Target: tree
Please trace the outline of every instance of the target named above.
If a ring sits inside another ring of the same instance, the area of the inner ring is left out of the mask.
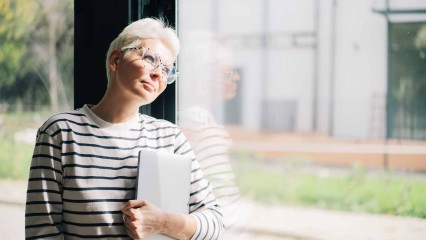
[[[21,61],[26,51],[26,45],[27,39],[31,30],[31,25],[35,18],[35,5],[33,1],[21,0],[2,0],[0,3],[0,50],[0,87],[5,86],[10,86],[15,80],[21,66]]]
[[[0,3],[0,19],[2,23],[0,27],[0,41],[1,45],[0,58],[0,99],[9,103],[19,102],[25,105],[44,104],[49,104],[51,109],[56,112],[61,107],[68,109],[72,105],[70,101],[73,91],[73,49],[74,33],[73,0],[37,0],[33,1],[19,0],[7,0]]]
[[[73,51],[74,31],[73,0],[60,1],[54,0],[38,0],[38,7],[39,13],[34,31],[31,35],[30,48],[33,59],[29,59],[32,71],[38,71],[41,79],[48,88],[49,92],[51,109],[56,112],[62,106],[67,109],[71,108],[68,96],[73,92],[65,89],[72,89],[73,71]]]

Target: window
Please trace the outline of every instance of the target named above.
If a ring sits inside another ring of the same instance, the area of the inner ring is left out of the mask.
[[[426,106],[426,71],[424,67],[426,62],[426,21],[419,23],[395,23],[391,25],[391,40],[390,44],[391,48],[391,67],[389,79],[389,94],[390,108],[386,118],[389,125],[388,134],[390,138],[420,140],[426,140],[426,113],[423,106]]]
[[[3,24],[0,28],[0,45],[2,50],[0,54],[0,120],[0,162],[1,166],[0,173],[0,178],[23,178],[27,177],[37,129],[50,115],[59,111],[71,109],[73,105],[73,59],[74,25],[73,0],[59,1],[40,1],[7,0],[2,2],[2,7],[0,11],[0,20]]]
[[[181,0],[178,7],[178,28],[182,46],[179,62],[180,77],[178,81],[178,123],[183,127],[197,154],[201,165],[217,190],[216,194],[228,206],[238,190],[243,200],[253,201],[253,206],[295,206],[354,212],[405,215],[422,218],[426,216],[422,206],[414,203],[426,200],[417,189],[426,184],[423,173],[426,169],[426,145],[424,132],[426,120],[424,108],[426,98],[424,60],[426,6],[420,1],[300,1],[257,0],[207,1]],[[246,223],[248,232],[271,237],[279,232],[285,236],[286,230],[274,231],[262,224],[262,217],[258,210]],[[277,221],[293,224],[292,220],[283,215]],[[230,188],[234,176],[237,189]],[[296,227],[289,232],[298,235]],[[313,235],[312,238],[333,238]]]

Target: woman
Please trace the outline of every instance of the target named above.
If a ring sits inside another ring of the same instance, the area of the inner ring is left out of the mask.
[[[178,214],[164,211],[144,200],[132,200],[135,196],[136,173],[138,152],[142,149],[154,149],[188,155],[194,158],[190,145],[177,126],[164,120],[160,120],[138,113],[139,107],[152,102],[165,90],[167,83],[172,83],[176,77],[173,65],[179,51],[179,42],[174,31],[159,20],[143,19],[128,25],[111,44],[107,54],[106,62],[108,85],[105,95],[97,105],[85,105],[83,108],[53,116],[39,129],[31,167],[27,194],[26,215],[26,238],[31,239],[52,237],[56,239],[93,238],[143,238],[153,233],[162,233],[178,239],[217,239],[222,234],[223,226],[220,208],[211,192],[211,187],[202,174],[197,161],[193,161],[191,177],[190,214]]]

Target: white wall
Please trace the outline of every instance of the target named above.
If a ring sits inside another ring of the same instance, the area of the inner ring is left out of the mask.
[[[387,41],[386,18],[381,14],[376,13],[372,10],[385,10],[385,0],[365,0],[361,1],[345,0],[338,0],[335,10],[332,0],[215,0],[179,0],[179,26],[181,34],[192,29],[217,30],[219,34],[228,37],[233,48],[235,65],[243,70],[243,87],[242,126],[251,129],[260,129],[262,125],[261,117],[262,100],[297,101],[295,131],[300,132],[312,132],[314,103],[317,107],[317,131],[326,133],[332,132],[335,137],[356,139],[379,138],[384,137],[385,102],[387,83]],[[308,36],[296,39],[300,43],[306,43],[305,48],[294,44],[290,34],[304,32],[313,33],[317,25],[319,29],[317,42],[319,56],[317,77],[318,81],[317,102],[313,102],[313,83],[315,76],[315,50],[311,45],[316,42],[314,37]],[[408,0],[390,0],[390,6],[397,9],[416,8],[426,8],[426,1]],[[264,50],[262,43],[262,35],[266,33],[268,49]],[[319,20],[315,19],[316,2],[318,3]],[[336,11],[336,22],[332,18],[333,10]],[[334,78],[334,92],[331,91],[331,82]],[[335,44],[333,45],[333,26],[335,33]],[[181,40],[185,41],[184,33]]]
[[[333,46],[332,33],[333,24],[332,13],[333,8],[332,4],[332,0],[322,0],[319,5],[318,42],[318,52],[319,56],[318,61],[318,100],[317,104],[318,110],[317,116],[318,122],[318,131],[324,133],[330,132],[330,117],[331,111],[330,107],[331,103],[330,94],[331,94],[330,87],[330,83],[334,69],[332,69],[332,50]]]
[[[334,133],[336,137],[353,138],[369,138],[370,125],[374,119],[372,115],[372,103],[373,93],[386,93],[386,80],[387,58],[386,51],[387,47],[386,26],[385,18],[381,15],[377,14],[372,11],[372,7],[370,1],[339,1],[336,11],[336,34],[335,59],[336,59],[334,72],[335,76],[335,95]]]

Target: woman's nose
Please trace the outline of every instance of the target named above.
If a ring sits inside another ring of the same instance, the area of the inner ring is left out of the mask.
[[[162,77],[161,70],[160,68],[156,68],[156,69],[150,71],[150,75],[153,80],[161,80],[161,75]]]
[[[235,72],[233,78],[234,81],[239,81],[241,78],[240,74],[237,72]]]

